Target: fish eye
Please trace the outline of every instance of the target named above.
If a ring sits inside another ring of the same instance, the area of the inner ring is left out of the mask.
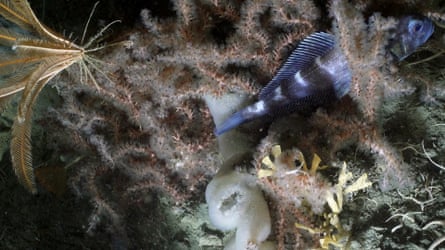
[[[415,33],[419,32],[422,28],[423,25],[422,24],[420,21],[413,21],[409,23],[408,28],[411,33]]]

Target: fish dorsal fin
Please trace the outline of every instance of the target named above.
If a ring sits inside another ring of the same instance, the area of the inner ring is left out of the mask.
[[[292,53],[276,74],[272,79],[261,91],[259,95],[260,100],[264,99],[278,87],[283,79],[287,79],[294,76],[297,72],[313,64],[316,58],[324,55],[328,52],[334,47],[335,43],[335,39],[334,35],[322,32],[319,32],[312,34],[303,40]]]

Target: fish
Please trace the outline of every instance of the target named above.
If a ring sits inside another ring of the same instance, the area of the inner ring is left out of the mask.
[[[329,105],[345,96],[349,91],[352,74],[345,57],[341,50],[337,45],[335,36],[325,32],[316,32],[303,39],[271,80],[260,92],[257,102],[236,112],[215,128],[214,133],[219,136],[245,123],[261,118],[268,120],[298,112],[305,114],[310,113],[320,107]],[[397,24],[387,48],[396,61],[401,61],[414,52],[416,48],[425,43],[434,31],[434,26],[431,20],[425,17],[412,15],[401,18]]]
[[[389,42],[388,49],[396,61],[401,61],[413,53],[415,50],[426,42],[434,32],[434,25],[432,21],[428,18],[423,16],[413,15],[401,17],[393,33],[392,31],[393,36]]]

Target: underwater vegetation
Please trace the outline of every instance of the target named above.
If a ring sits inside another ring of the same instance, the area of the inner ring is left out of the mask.
[[[74,242],[71,248],[76,249],[79,238],[90,239],[81,247],[124,249],[223,249],[225,235],[214,228],[205,215],[192,223],[190,218],[205,210],[204,194],[206,186],[231,156],[222,156],[225,149],[235,154],[241,145],[230,145],[223,150],[220,142],[230,138],[243,146],[243,164],[233,166],[251,186],[255,184],[269,207],[270,229],[266,241],[271,242],[279,249],[305,249],[327,247],[358,249],[433,248],[443,241],[444,184],[442,167],[445,163],[445,119],[443,109],[445,98],[444,15],[445,7],[441,1],[338,1],[249,1],[235,0],[223,1],[185,0],[127,4],[133,11],[133,23],[122,20],[123,27],[110,31],[103,41],[130,41],[124,45],[105,48],[94,55],[103,62],[100,72],[90,72],[96,84],[81,84],[86,72],[71,67],[58,74],[47,74],[26,105],[28,113],[33,104],[44,103],[34,115],[32,129],[24,141],[33,143],[24,148],[33,153],[31,170],[36,174],[36,184],[30,186],[40,194],[27,201],[17,181],[6,172],[1,178],[4,215],[0,219],[5,229],[0,246],[12,246],[20,232],[11,218],[25,220],[32,213],[14,214],[16,206],[32,208],[35,203],[50,200],[54,193],[58,202],[68,204],[63,217],[63,209],[53,209],[54,214],[41,212],[42,218],[60,218],[55,224],[70,228],[64,237]],[[341,99],[310,114],[293,114],[271,121],[251,121],[217,138],[213,132],[215,125],[204,96],[223,101],[220,109],[226,108],[226,117],[255,102],[260,91],[273,77],[300,42],[311,34],[322,31],[331,34],[336,40],[351,70],[350,92]],[[435,22],[435,31],[430,40],[401,62],[393,59],[387,49],[398,18],[412,14],[424,15]],[[28,222],[23,247],[53,246],[50,230]],[[105,12],[116,13],[121,0],[104,3]],[[118,18],[109,17],[98,20],[93,17],[90,22],[102,27]],[[62,22],[52,25],[48,16],[44,24],[65,29]],[[15,126],[9,117],[0,128]],[[317,153],[322,162],[307,160]],[[50,98],[36,100],[39,93]],[[285,164],[277,164],[277,159],[288,160]],[[305,169],[303,162],[315,164]],[[84,59],[75,56],[71,63]],[[46,71],[47,63],[37,68]],[[6,156],[1,163],[10,164]],[[272,164],[265,164],[267,156]],[[23,74],[35,71],[26,69]],[[65,47],[75,46],[70,42]]]

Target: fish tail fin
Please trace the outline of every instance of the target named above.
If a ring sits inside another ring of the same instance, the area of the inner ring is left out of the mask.
[[[267,114],[269,109],[264,101],[260,100],[252,105],[245,108],[235,113],[227,119],[220,125],[215,129],[214,133],[218,136],[242,124],[263,116]]]
[[[241,111],[235,113],[227,119],[221,124],[216,128],[215,128],[214,132],[216,136],[219,136],[228,131],[246,122],[247,122],[247,120],[243,114],[243,112]]]

